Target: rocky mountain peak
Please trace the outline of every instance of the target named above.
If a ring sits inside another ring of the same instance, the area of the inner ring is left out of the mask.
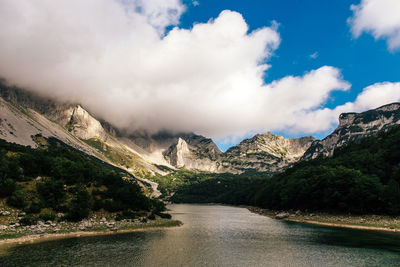
[[[183,167],[185,164],[184,157],[190,155],[190,151],[189,150],[188,145],[185,140],[181,139],[183,138],[178,138],[178,141],[176,147],[176,156],[174,160],[175,165],[178,167]]]
[[[392,104],[388,104],[380,107],[375,110],[377,111],[389,111],[387,112],[395,111],[400,109],[400,103],[390,103]]]
[[[392,103],[378,108],[360,113],[342,113],[339,117],[339,124],[332,134],[329,135],[322,140],[314,142],[304,154],[302,158],[304,160],[315,158],[320,155],[331,156],[335,148],[342,146],[351,142],[356,142],[368,136],[372,136],[393,126],[400,123],[400,103]]]
[[[218,166],[218,162],[219,157],[222,153],[216,145],[211,139],[198,135],[190,133],[192,134],[184,134],[178,137],[177,141],[172,144],[164,153],[164,157],[168,163],[175,167],[179,168],[184,167],[190,169],[194,169],[204,171],[217,171]]]
[[[251,138],[243,140],[240,144],[229,149],[224,154],[222,160],[223,166],[228,167],[230,164],[230,167],[238,170],[239,172],[250,169],[255,169],[268,172],[274,172],[281,168],[284,168],[297,161],[304,153],[315,139],[312,137],[305,137],[294,139],[289,139],[267,132],[263,134],[257,134]]]
[[[311,143],[316,138],[310,137],[305,137],[294,139],[288,139],[281,136],[267,132],[263,134],[257,134],[253,137],[245,140],[235,147],[230,148],[227,152],[228,154],[238,150],[238,151],[242,151],[247,154],[252,153],[267,153],[273,156],[278,157],[298,157],[302,155]]]
[[[203,136],[198,135],[194,134],[189,134],[182,137],[193,149],[193,151],[198,157],[203,158],[209,158],[216,161],[217,157],[223,153],[213,141],[212,139],[203,137]]]
[[[125,129],[117,129],[107,122],[99,120],[81,105],[77,104],[57,102],[17,88],[6,86],[0,82],[0,138],[21,144],[35,146],[36,142],[31,137],[39,134],[45,137],[53,136],[81,150],[137,173],[152,173],[160,171],[157,165],[164,165],[170,169],[174,167],[211,172],[228,172],[239,173],[249,170],[268,172],[273,173],[286,168],[300,159],[308,159],[313,158],[321,154],[330,155],[335,148],[387,129],[396,124],[400,124],[400,103],[394,103],[361,113],[342,113],[339,118],[339,125],[333,133],[320,141],[316,141],[313,137],[306,137],[290,139],[268,132],[244,140],[224,153],[217,146],[211,139],[192,133],[177,133],[165,131],[157,133],[149,133],[144,130],[139,130],[132,133]]]
[[[339,117],[339,127],[343,127],[347,125],[349,125],[353,123],[355,118],[356,118],[356,113],[341,113]]]
[[[73,107],[66,110],[65,112],[70,114],[68,122],[66,124],[67,129],[73,132],[74,135],[80,138],[85,140],[93,138],[97,138],[103,140],[107,137],[107,134],[100,122],[96,119],[87,111],[80,105],[77,105]]]

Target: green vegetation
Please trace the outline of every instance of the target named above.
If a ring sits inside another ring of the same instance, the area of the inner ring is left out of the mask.
[[[134,174],[140,177],[145,176],[150,174],[141,164],[141,159],[135,154],[130,152],[126,149],[122,147],[113,147],[104,142],[96,138],[92,138],[87,140],[83,139],[81,140],[94,148],[112,162],[125,167],[133,170]]]
[[[396,127],[375,137],[366,138],[357,143],[353,143],[336,150],[332,157],[320,157],[313,160],[300,162],[283,172],[268,179],[265,174],[247,173],[240,175],[219,174],[215,175],[207,174],[191,174],[183,172],[159,179],[164,190],[168,193],[175,187],[176,191],[171,200],[175,202],[214,202],[230,204],[241,204],[252,205],[274,210],[298,210],[334,212],[334,213],[381,214],[400,215],[400,127]],[[174,182],[167,183],[167,181],[175,178]]]
[[[204,175],[202,174],[197,174],[191,171],[185,170],[186,169],[181,169],[181,170],[174,172],[164,176],[156,174],[155,176],[148,176],[147,178],[154,181],[158,184],[158,188],[162,194],[162,197],[165,198],[169,196],[181,186],[190,184],[195,183],[199,176]]]
[[[41,147],[36,149],[6,142],[0,139],[0,198],[5,199],[8,205],[23,210],[27,214],[21,223],[28,224],[35,223],[38,219],[47,220],[54,220],[57,213],[63,213],[66,220],[77,221],[87,217],[91,212],[101,210],[120,214],[120,216],[133,218],[139,213],[158,214],[165,209],[164,204],[157,200],[146,197],[135,179],[127,173],[123,171],[82,153],[53,138],[45,139],[37,135],[36,139],[42,139]]]
[[[163,197],[167,198],[171,195],[170,200],[176,203],[208,203],[212,202],[217,203],[242,204],[248,203],[249,199],[248,198],[251,194],[252,187],[260,184],[269,174],[252,171],[238,175],[227,173],[218,174],[212,173],[205,173],[201,172],[197,173],[183,169],[176,172],[163,176],[158,175],[150,178],[159,184],[159,189],[161,192]]]
[[[329,158],[323,157],[297,164],[293,167],[265,182],[261,189],[256,192],[253,199],[253,204],[270,209],[282,209],[286,210],[293,209],[338,212],[367,213],[382,213],[396,215],[400,214],[400,127],[396,127],[375,137],[369,137],[362,140],[358,143],[352,143],[335,151],[333,156]]]
[[[95,138],[90,138],[92,139],[86,139],[88,140],[83,139],[84,142],[91,146],[95,148],[99,151],[105,153],[108,151],[104,150],[102,142]]]
[[[236,175],[224,173],[225,174],[206,175],[199,178],[196,182],[186,185],[180,187],[171,198],[171,201],[178,203],[216,203],[235,204],[237,205],[250,203],[253,190],[253,186],[260,185],[263,179],[256,175],[252,176],[248,174]]]

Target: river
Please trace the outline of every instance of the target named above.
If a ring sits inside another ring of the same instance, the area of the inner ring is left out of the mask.
[[[174,219],[182,220],[183,226],[169,229],[102,236],[95,236],[49,241],[25,245],[10,246],[6,251],[3,247],[0,256],[0,266],[192,266],[331,266],[400,266],[400,234],[324,227],[279,221],[251,213],[247,209],[220,205],[196,205],[178,204],[169,206]]]

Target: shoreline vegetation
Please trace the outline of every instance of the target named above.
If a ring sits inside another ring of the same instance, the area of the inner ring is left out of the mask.
[[[333,214],[321,212],[303,212],[299,211],[293,212],[281,212],[249,206],[241,206],[246,208],[251,212],[264,216],[285,221],[299,223],[341,228],[375,231],[396,232],[400,233],[400,216],[394,217],[383,215],[365,215],[343,214]]]
[[[182,221],[160,218],[155,218],[157,219],[145,222],[132,222],[126,221],[118,222],[111,222],[107,224],[94,224],[92,227],[84,229],[79,226],[82,222],[71,228],[66,228],[56,232],[50,229],[39,234],[33,233],[28,230],[17,233],[12,232],[0,233],[0,247],[3,247],[7,245],[18,245],[39,242],[61,239],[70,238],[90,236],[101,235],[119,234],[126,233],[159,230],[183,225]],[[112,224],[112,228],[110,227],[110,223]]]
[[[134,177],[125,171],[81,152],[54,138],[45,138],[38,135],[33,137],[39,145],[38,149],[7,142],[0,139],[0,244],[28,241],[48,237],[80,236],[84,235],[116,233],[126,231],[173,226],[182,224],[171,219],[171,215],[167,213],[165,205],[160,199],[151,198]],[[1,241],[2,240],[17,240],[15,241]]]

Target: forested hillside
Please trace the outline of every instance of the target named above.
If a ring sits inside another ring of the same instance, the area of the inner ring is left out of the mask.
[[[239,175],[228,173],[221,174],[180,172],[179,176],[183,178],[179,184],[175,185],[176,190],[170,199],[172,202],[179,203],[218,203],[241,204],[249,203],[252,199],[252,194],[257,186],[261,185],[265,178],[270,176],[266,173],[261,173],[253,171],[249,171]]]
[[[230,185],[226,185],[227,189],[222,191],[211,199],[216,202],[232,204],[245,204],[254,205],[275,210],[298,210],[340,212],[389,214],[396,215],[400,214],[400,127],[395,127],[388,131],[380,133],[377,137],[368,137],[356,143],[352,143],[335,151],[332,157],[319,157],[313,160],[300,162],[289,169],[268,179],[260,180],[229,190]],[[208,192],[219,191],[215,188],[220,187],[221,183],[211,180],[205,180],[191,186],[182,187],[177,191],[172,200],[179,202],[184,201],[188,202],[205,201],[194,192]],[[234,184],[233,180],[229,183]]]
[[[357,143],[352,143],[335,151],[332,157],[327,158],[321,157],[314,160],[301,162],[265,183],[262,189],[258,190],[254,197],[254,203],[262,207],[274,209],[293,209],[322,210],[343,212],[400,214],[400,128],[396,127],[375,137],[368,137]]]
[[[121,217],[126,216],[132,218],[137,214],[142,214],[158,213],[164,209],[164,204],[159,201],[147,197],[135,179],[129,174],[76,150],[53,138],[46,139],[40,136],[35,136],[36,141],[40,143],[40,147],[36,149],[6,142],[0,139],[0,196],[2,203],[22,210],[27,213],[24,223],[33,223],[38,219],[54,219],[56,213],[63,214],[63,219],[74,221],[80,220],[88,216],[90,212],[100,210],[116,213]]]

